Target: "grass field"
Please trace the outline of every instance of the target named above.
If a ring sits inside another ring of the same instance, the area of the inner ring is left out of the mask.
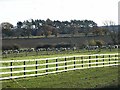
[[[97,68],[87,69],[72,71],[55,74],[51,74],[42,76],[35,77],[25,78],[10,80],[6,80],[2,82],[2,88],[24,88],[22,87],[29,88],[103,88],[107,87],[111,88],[114,87],[118,87],[118,67],[116,66],[112,67]]]
[[[10,80],[6,80],[2,81],[2,87],[5,88],[24,88],[22,87],[29,88],[99,88],[110,87],[110,88],[114,87],[118,87],[118,83],[120,87],[120,84],[118,82],[119,73],[118,72],[118,66],[114,66],[110,67],[98,68],[84,69],[78,70],[65,72],[54,74],[50,74],[42,76],[34,77],[23,78]],[[52,55],[52,54],[47,55],[29,56],[24,57],[26,56],[20,57],[22,56],[13,57],[3,58],[3,60],[10,60],[27,59],[44,58],[62,56],[76,55],[87,54],[96,54],[97,52],[90,52],[84,51],[86,52],[80,52],[62,53],[62,54],[60,53]],[[113,53],[117,53],[119,51],[115,50],[111,52],[104,50],[102,52],[98,52],[103,54]]]

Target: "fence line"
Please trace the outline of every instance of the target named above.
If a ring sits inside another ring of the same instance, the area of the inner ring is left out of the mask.
[[[10,60],[0,61],[0,63],[15,62],[19,62],[28,61],[37,61],[35,60],[39,61],[49,59],[49,60],[53,59],[57,59],[62,58],[60,59],[65,58],[80,57],[91,56],[98,56],[96,55],[101,56],[105,55],[103,56],[110,55],[118,55],[118,53],[113,53],[115,54],[97,54],[85,55],[78,55],[68,56],[56,57],[52,58],[48,58],[36,59],[23,60]]]
[[[2,68],[2,72],[0,72],[0,75],[2,75],[2,77],[0,77],[0,80],[10,79],[24,77],[36,76],[48,74],[61,72],[65,72],[71,70],[83,69],[90,68],[102,67],[109,66],[117,66],[119,63],[118,57],[118,53],[113,53],[115,54],[99,54],[87,55],[83,55],[67,56],[51,58],[36,59],[30,60],[16,60],[4,61],[0,61],[3,65],[2,67],[0,67],[1,70]],[[24,65],[20,65],[17,63],[21,62]],[[31,62],[33,64],[27,64],[27,62]],[[30,68],[31,66],[32,70],[30,70],[26,68]],[[21,70],[13,70],[15,69],[23,69]],[[15,75],[17,74],[21,74],[22,72],[22,75]],[[5,67],[4,64],[6,65]],[[10,64],[8,65],[5,64]],[[13,65],[16,64],[18,65]],[[60,61],[61,60],[63,61]],[[41,66],[43,67],[40,67]],[[39,72],[40,71],[42,72]],[[30,74],[31,73],[33,74]]]
[[[51,63],[39,64],[25,65],[25,61],[24,60],[24,65],[14,66],[10,65],[12,66],[2,67],[0,67],[0,69],[12,68],[16,68],[27,67],[31,67],[38,66],[42,65],[40,66],[45,65],[58,64],[69,62],[81,61],[83,60],[72,60],[68,61],[63,61]],[[88,61],[96,60],[98,59],[84,59],[84,61]],[[110,58],[98,58],[100,60],[102,60],[105,59],[103,60],[108,59]],[[118,57],[111,57],[111,59],[118,59]],[[12,63],[12,62],[11,61],[11,63]],[[90,63],[91,62],[89,62],[89,63]]]

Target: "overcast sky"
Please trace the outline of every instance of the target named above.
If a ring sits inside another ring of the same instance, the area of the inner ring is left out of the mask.
[[[77,20],[83,20],[87,19],[88,20],[92,20],[96,22],[99,26],[103,25],[103,22],[107,20],[111,20],[118,24],[118,1],[120,0],[0,0],[0,12],[1,10],[0,17],[0,23],[5,22],[9,22],[13,24],[14,25],[16,25],[17,21],[22,21],[32,19],[40,19],[45,20],[48,18],[52,20],[58,20],[63,21],[68,20],[68,21],[76,19]]]

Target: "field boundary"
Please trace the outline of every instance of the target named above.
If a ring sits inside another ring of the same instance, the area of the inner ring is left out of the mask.
[[[0,61],[0,63],[5,64],[10,64],[6,66],[2,65],[2,67],[0,67],[0,68],[2,71],[1,73],[0,71],[0,75],[2,75],[2,77],[0,77],[0,80],[11,79],[27,77],[34,76],[44,75],[49,74],[61,72],[66,72],[72,70],[84,69],[91,68],[101,67],[112,66],[117,66],[119,63],[118,53],[113,53],[115,54],[98,54],[86,55],[82,55],[66,56],[50,58],[37,59],[21,60],[12,60]],[[23,64],[24,65],[14,65],[18,63],[19,63],[19,62]],[[27,62],[31,62],[33,64],[26,64]],[[33,69],[27,70],[27,67],[28,69],[29,67]],[[22,75],[17,75],[15,74],[20,74],[18,73],[22,73]],[[21,70],[15,70],[13,69],[17,69],[16,68]],[[35,73],[31,74],[29,73],[33,72]],[[39,67],[39,66],[44,66],[40,68]],[[40,62],[39,61],[44,63],[37,63]],[[43,71],[41,72],[38,71]],[[6,76],[3,75],[8,75]],[[14,74],[16,75],[13,75]]]

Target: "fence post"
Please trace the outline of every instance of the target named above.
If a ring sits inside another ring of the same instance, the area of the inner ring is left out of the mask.
[[[25,60],[24,63],[24,75],[26,75],[25,68],[26,70],[25,65]],[[25,77],[24,76],[24,78],[25,78]]]
[[[35,73],[37,74],[37,66],[38,68],[37,63],[37,59],[36,61],[36,72]],[[35,76],[37,77],[37,75]]]
[[[67,60],[65,56],[65,70],[68,70],[67,69],[67,61],[66,63]],[[67,71],[65,71],[65,72],[66,72]]]
[[[96,66],[98,66],[98,56],[96,56]]]
[[[90,55],[89,58],[89,67],[91,67],[91,59],[90,61],[91,57]]]
[[[58,62],[57,64],[58,60],[57,58],[56,61],[56,71],[58,71]]]
[[[109,54],[109,66],[110,64],[110,58],[111,56]]]
[[[83,57],[81,57],[82,62],[81,60],[82,66],[83,68],[84,66],[83,64],[84,60],[83,62]]]
[[[104,66],[104,54],[103,56],[103,68]]]
[[[46,59],[46,74],[48,71],[48,59]]]
[[[76,64],[75,60],[75,56],[74,59],[74,67],[75,69],[75,64]]]
[[[11,74],[11,78],[12,76],[12,62],[10,62],[11,69],[10,67]]]
[[[116,60],[117,61],[116,57],[118,56],[116,55],[115,54],[115,65],[117,63]]]

